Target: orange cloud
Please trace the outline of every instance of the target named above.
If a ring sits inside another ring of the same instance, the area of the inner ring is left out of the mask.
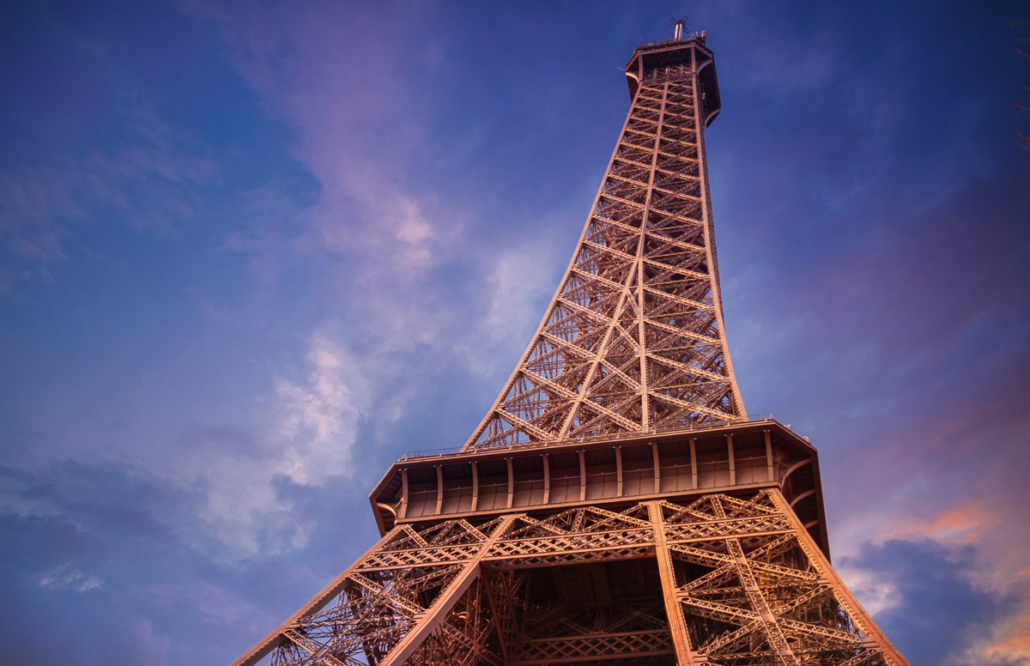
[[[989,646],[984,650],[988,656],[996,658],[1003,658],[1008,661],[1015,660],[1030,660],[1030,614],[1024,614],[1014,620],[1004,632],[1005,636],[1000,640]]]
[[[886,539],[905,536],[920,536],[937,540],[964,543],[975,543],[979,541],[985,528],[995,524],[998,519],[997,513],[985,509],[978,503],[951,509],[925,520],[913,520],[897,523],[881,532],[881,537]]]

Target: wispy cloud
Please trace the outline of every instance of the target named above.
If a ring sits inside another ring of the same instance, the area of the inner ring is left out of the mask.
[[[849,564],[836,566],[836,570],[844,581],[848,588],[861,602],[866,611],[875,617],[899,605],[902,601],[901,592],[894,586],[892,582],[876,572],[853,566]]]
[[[37,585],[48,590],[69,590],[79,592],[86,592],[97,589],[103,586],[103,581],[96,576],[84,574],[69,563],[50,570],[39,577]]]
[[[1018,665],[1027,663],[1030,659],[1030,604],[1025,604],[1022,611],[999,622],[988,637],[976,641],[964,656],[969,664],[997,663]]]
[[[164,237],[180,237],[183,223],[197,216],[200,189],[217,175],[217,167],[207,151],[185,132],[160,119],[148,105],[137,102],[118,108],[123,130],[118,146],[103,150],[93,149],[81,155],[63,156],[46,165],[0,171],[0,293],[12,291],[18,282],[36,279],[52,282],[54,265],[68,258],[66,243],[77,227],[91,227],[114,224]]]
[[[281,469],[294,483],[305,484],[319,483],[332,476],[348,476],[354,472],[349,466],[357,434],[357,422],[372,403],[367,383],[363,378],[355,360],[341,348],[317,333],[311,341],[307,359],[310,369],[305,378],[298,382],[280,378],[275,388],[280,399],[279,432],[283,441],[290,443]]]

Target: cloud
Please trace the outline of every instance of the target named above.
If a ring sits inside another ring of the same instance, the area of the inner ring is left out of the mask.
[[[369,8],[317,2],[295,8],[266,7],[262,12],[243,11],[226,4],[188,4],[188,11],[217,26],[235,70],[258,95],[271,117],[286,124],[293,136],[292,155],[318,183],[309,205],[294,216],[299,225],[288,230],[260,224],[233,234],[227,249],[269,257],[273,265],[319,263],[310,294],[320,318],[311,325],[313,345],[333,350],[313,374],[297,380],[288,369],[277,368],[276,392],[283,411],[277,434],[292,442],[290,464],[279,470],[294,483],[317,484],[324,476],[320,469],[343,470],[352,446],[352,433],[341,437],[329,454],[328,435],[354,432],[356,399],[375,400],[376,414],[360,455],[375,456],[373,446],[390,442],[389,434],[414,400],[422,400],[441,375],[492,377],[510,368],[500,368],[498,351],[525,344],[572,246],[554,249],[551,225],[537,224],[540,235],[529,243],[522,237],[498,250],[506,220],[477,215],[487,195],[474,188],[473,164],[460,164],[450,146],[465,143],[467,127],[441,129],[436,116],[452,102],[435,85],[452,64],[448,44],[433,31],[419,28],[422,13],[432,13],[429,6],[404,7],[404,20],[394,20],[400,6]],[[331,364],[337,353],[345,354],[341,362],[345,378],[332,378],[341,369]],[[337,379],[352,390],[346,394],[337,392]],[[462,440],[447,441],[432,446],[452,446]]]
[[[366,8],[318,2],[295,8],[266,7],[263,12],[241,12],[229,6],[210,3],[191,5],[189,10],[219,26],[236,70],[261,97],[269,111],[287,124],[296,135],[295,157],[314,175],[321,187],[319,200],[308,219],[319,230],[327,249],[346,254],[371,251],[393,269],[403,267],[406,259],[428,253],[444,222],[427,218],[426,209],[434,204],[432,194],[416,192],[408,167],[428,141],[423,118],[426,110],[413,107],[417,73],[388,44],[405,38],[403,32],[418,23],[415,15],[399,22]],[[413,247],[410,253],[399,257],[392,250],[397,239]],[[424,34],[420,40],[412,40],[411,48],[429,48]],[[360,68],[344,64],[362,62]]]
[[[838,565],[835,569],[841,577],[850,592],[859,599],[866,611],[871,615],[875,617],[899,605],[903,600],[901,593],[889,580],[878,572],[866,570],[846,562]]]
[[[78,457],[59,436],[39,450],[28,449],[13,466],[0,468],[0,516],[12,516],[22,520],[51,520],[78,514],[78,506],[87,502],[91,522],[99,515],[136,537],[159,539],[175,534],[181,545],[220,563],[234,566],[254,556],[267,557],[304,548],[320,523],[319,513],[305,508],[311,493],[333,479],[347,479],[358,469],[351,465],[359,422],[372,402],[360,367],[346,350],[317,334],[308,343],[296,377],[281,377],[267,407],[267,418],[241,427],[230,422],[185,424],[170,434],[153,425],[151,413],[122,414],[126,421],[116,434],[104,429],[106,447]],[[87,585],[89,576],[61,562],[46,573],[47,585]],[[76,527],[87,532],[93,525],[76,516]],[[265,399],[258,388],[246,399],[257,403]]]
[[[539,309],[539,302],[554,286],[556,252],[543,243],[541,248],[523,248],[502,252],[492,267],[488,281],[489,309],[483,323],[486,334],[493,338],[516,338],[515,342],[528,342],[530,328],[543,314]]]
[[[1000,521],[997,513],[986,510],[980,505],[952,507],[926,519],[920,520],[910,516],[900,516],[888,521],[881,527],[878,537],[885,540],[901,537],[918,537],[932,539],[941,543],[962,544],[975,543],[981,540],[985,529],[997,525]]]
[[[232,425],[194,425],[181,436],[181,444],[174,462],[164,460],[154,473],[168,476],[199,493],[197,510],[206,540],[193,540],[196,548],[228,563],[259,555],[264,557],[304,548],[316,527],[316,519],[300,509],[304,487],[313,490],[332,480],[345,479],[354,474],[353,456],[360,422],[374,402],[360,363],[344,348],[320,332],[308,339],[302,365],[292,376],[279,376],[275,381],[272,424],[267,433],[258,434]]]
[[[310,370],[305,379],[298,383],[282,378],[277,381],[276,390],[280,400],[279,434],[282,440],[291,443],[280,470],[296,483],[307,485],[323,482],[329,476],[345,476],[353,473],[348,468],[356,439],[358,421],[372,403],[368,385],[360,373],[354,359],[341,348],[320,334],[315,334],[309,345],[307,360]]]
[[[78,570],[68,563],[48,571],[38,578],[38,586],[48,590],[71,590],[79,592],[87,592],[103,586],[103,581],[95,576],[87,575]]]
[[[257,634],[265,632],[289,612],[277,599],[295,603],[297,589],[317,590],[339,562],[318,568],[318,556],[300,562],[274,556],[248,561],[210,557],[210,552],[197,549],[198,512],[204,498],[185,493],[174,484],[135,467],[105,462],[88,463],[54,463],[36,472],[4,470],[3,482],[10,487],[17,477],[19,492],[58,508],[43,515],[0,510],[0,529],[5,543],[0,552],[0,619],[4,627],[0,640],[6,663],[16,666],[44,663],[110,664],[229,663]],[[337,516],[333,529],[350,524],[348,516]],[[56,635],[51,627],[63,627]]]
[[[1030,614],[1026,608],[1029,604],[1025,604],[1022,612],[1015,614],[1010,618],[1001,621],[987,638],[976,642],[967,653],[966,657],[970,664],[996,663],[1013,664],[1024,664],[1030,661]]]
[[[481,254],[463,233],[469,211],[443,198],[429,184],[439,137],[433,136],[427,119],[440,102],[426,92],[426,80],[442,65],[438,57],[414,67],[410,51],[436,51],[435,37],[417,29],[423,6],[405,8],[405,20],[398,21],[380,9],[320,2],[289,8],[270,6],[259,13],[211,3],[189,4],[187,10],[218,27],[233,66],[247,84],[257,92],[270,115],[287,126],[294,137],[292,155],[314,178],[318,190],[293,217],[298,225],[277,231],[261,224],[233,233],[227,249],[261,254],[254,271],[275,271],[286,262],[301,266],[316,258],[320,269],[312,293],[322,317],[311,330],[334,330],[334,344],[383,361],[382,365],[367,365],[365,379],[373,392],[392,381],[400,366],[419,364],[432,357],[440,364],[469,333],[460,323],[476,317],[465,300],[454,297],[454,287],[464,281],[479,281],[491,267],[474,261]],[[315,395],[295,381],[279,382],[277,392],[295,406],[288,424],[314,426],[316,405],[332,397]],[[432,348],[432,355],[413,356],[414,348]],[[390,45],[407,42],[405,57]]]
[[[184,218],[203,208],[218,224],[210,235],[217,248],[205,246],[207,238],[161,251],[189,253],[188,262],[172,267],[165,263],[138,273],[139,279],[176,280],[210,258],[231,273],[229,252],[249,253],[264,301],[252,308],[251,284],[228,290],[209,281],[198,283],[222,296],[208,297],[203,289],[190,293],[219,324],[267,332],[271,325],[286,328],[290,343],[277,345],[274,358],[253,354],[242,361],[258,370],[225,364],[207,368],[217,379],[183,373],[184,390],[213,396],[220,408],[179,399],[178,388],[166,386],[145,397],[106,395],[99,391],[84,397],[84,423],[65,429],[58,419],[49,419],[32,434],[34,445],[9,422],[0,434],[22,472],[32,470],[38,474],[0,478],[0,512],[21,516],[54,516],[69,512],[70,496],[55,497],[45,489],[61,484],[53,464],[71,460],[92,466],[126,462],[156,481],[173,485],[184,494],[175,498],[193,514],[180,525],[193,548],[223,562],[303,548],[315,529],[313,519],[292,513],[305,497],[295,486],[322,487],[331,478],[353,474],[352,458],[359,420],[386,376],[397,376],[399,352],[432,339],[444,339],[430,299],[413,287],[425,277],[438,231],[414,200],[385,195],[380,212],[390,210],[391,226],[384,231],[372,210],[368,227],[383,235],[354,244],[359,250],[317,276],[326,293],[312,297],[328,305],[327,327],[315,326],[306,338],[296,334],[299,322],[287,326],[278,300],[301,300],[295,292],[276,294],[278,276],[338,255],[312,223],[316,188],[308,181],[273,180],[224,202],[204,188],[221,173],[209,150],[141,104],[117,109],[124,133],[102,150],[91,149],[49,167],[0,174],[0,268],[32,266],[33,275],[84,250],[75,235],[91,226],[120,225],[162,210],[177,221],[168,238],[175,236]],[[353,316],[370,344],[354,347],[332,320]],[[189,320],[173,303],[159,306],[149,294],[146,300],[178,324]],[[127,376],[111,380],[137,387],[147,382],[145,363]],[[348,303],[347,293],[366,295],[381,287],[385,294],[369,303]],[[75,344],[73,350],[54,350],[56,357],[88,359],[89,349]],[[118,433],[109,432],[93,423],[107,418],[127,424]],[[176,353],[161,340],[152,340],[153,358]],[[209,327],[192,331],[200,348],[214,339]],[[187,344],[172,364],[189,365],[196,351]],[[77,307],[91,310],[98,297],[76,293]],[[122,310],[135,327],[143,318],[128,301]],[[258,381],[242,387],[235,380],[245,371]],[[104,360],[104,373],[120,364],[113,358]],[[401,414],[404,398],[389,401]],[[28,477],[37,485],[33,490],[21,487]]]
[[[1002,666],[1022,666],[1030,657],[1030,588],[1025,581],[1020,584],[1010,587],[1001,604],[1002,608],[993,620],[985,622],[982,631],[976,633],[969,646],[963,653],[954,657],[950,662],[963,665],[976,666],[995,664]]]
[[[198,215],[200,191],[217,175],[217,168],[209,153],[183,131],[158,118],[151,108],[140,102],[118,107],[113,113],[122,121],[120,138],[112,147],[92,148],[82,154],[58,157],[41,166],[14,168],[0,172],[0,293],[13,291],[17,283],[36,278],[53,283],[53,266],[70,258],[66,244],[77,228],[115,224],[162,237],[178,238],[183,232],[183,225]]]
[[[838,564],[842,571],[851,572],[849,582],[855,585],[853,591],[861,600],[872,591],[869,607],[880,627],[904,655],[922,662],[950,666],[978,666],[1015,664],[1013,657],[1021,648],[1018,631],[1010,631],[1012,611],[1024,603],[1026,589],[1010,591],[1008,595],[998,596],[980,588],[972,582],[971,570],[977,566],[973,552],[969,546],[947,547],[929,540],[907,540],[893,539],[878,545],[866,544],[856,556],[845,557]],[[877,581],[871,590],[863,581]]]
[[[844,30],[846,10],[831,9],[767,34],[785,38],[783,47],[753,49],[751,35],[737,33],[738,55],[718,53],[725,108],[719,122],[734,120],[733,137],[721,140],[717,124],[709,144],[723,277],[742,276],[724,287],[735,367],[751,410],[775,412],[796,424],[819,447],[832,550],[841,575],[889,635],[915,663],[1017,664],[1030,591],[1021,572],[1030,557],[1030,498],[1024,478],[1028,464],[1030,377],[1028,286],[1027,161],[1006,150],[1008,121],[991,101],[1005,65],[992,61],[1000,76],[981,81],[955,104],[928,106],[927,99],[943,99],[951,77],[975,78],[973,62],[948,54],[947,77],[927,76],[933,30],[878,18]],[[854,68],[842,54],[865,32],[881,32],[886,45]],[[994,34],[981,24],[966,29],[964,38],[985,46]],[[746,67],[757,52],[765,59],[760,69]],[[903,29],[906,39],[888,38]],[[934,54],[934,67],[946,65]]]

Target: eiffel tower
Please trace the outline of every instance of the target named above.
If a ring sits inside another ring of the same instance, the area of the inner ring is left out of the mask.
[[[268,636],[234,662],[234,666],[254,665],[271,653],[273,666],[439,665],[526,666],[782,665],[898,666],[907,664],[844,585],[830,564],[817,453],[805,438],[771,417],[746,414],[727,350],[703,134],[721,109],[714,60],[704,32],[687,34],[678,20],[673,39],[637,47],[625,69],[632,104],[570,265],[533,339],[487,415],[461,450],[406,455],[392,465],[369,496],[382,539]]]

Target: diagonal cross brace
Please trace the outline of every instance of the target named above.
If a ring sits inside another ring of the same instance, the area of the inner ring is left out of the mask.
[[[516,519],[518,515],[508,515],[499,524],[474,558],[465,563],[462,570],[441,593],[415,627],[400,641],[396,644],[379,666],[401,666],[410,658],[426,638],[430,635],[443,623],[451,609],[481,573],[480,563],[492,545],[502,538]]]
[[[329,602],[344,590],[348,583],[351,575],[367,558],[377,552],[385,545],[391,542],[400,534],[404,533],[403,526],[396,526],[362,556],[284,622],[276,629],[234,661],[230,666],[254,666],[280,644],[287,632],[297,621],[316,613],[326,606]]]

